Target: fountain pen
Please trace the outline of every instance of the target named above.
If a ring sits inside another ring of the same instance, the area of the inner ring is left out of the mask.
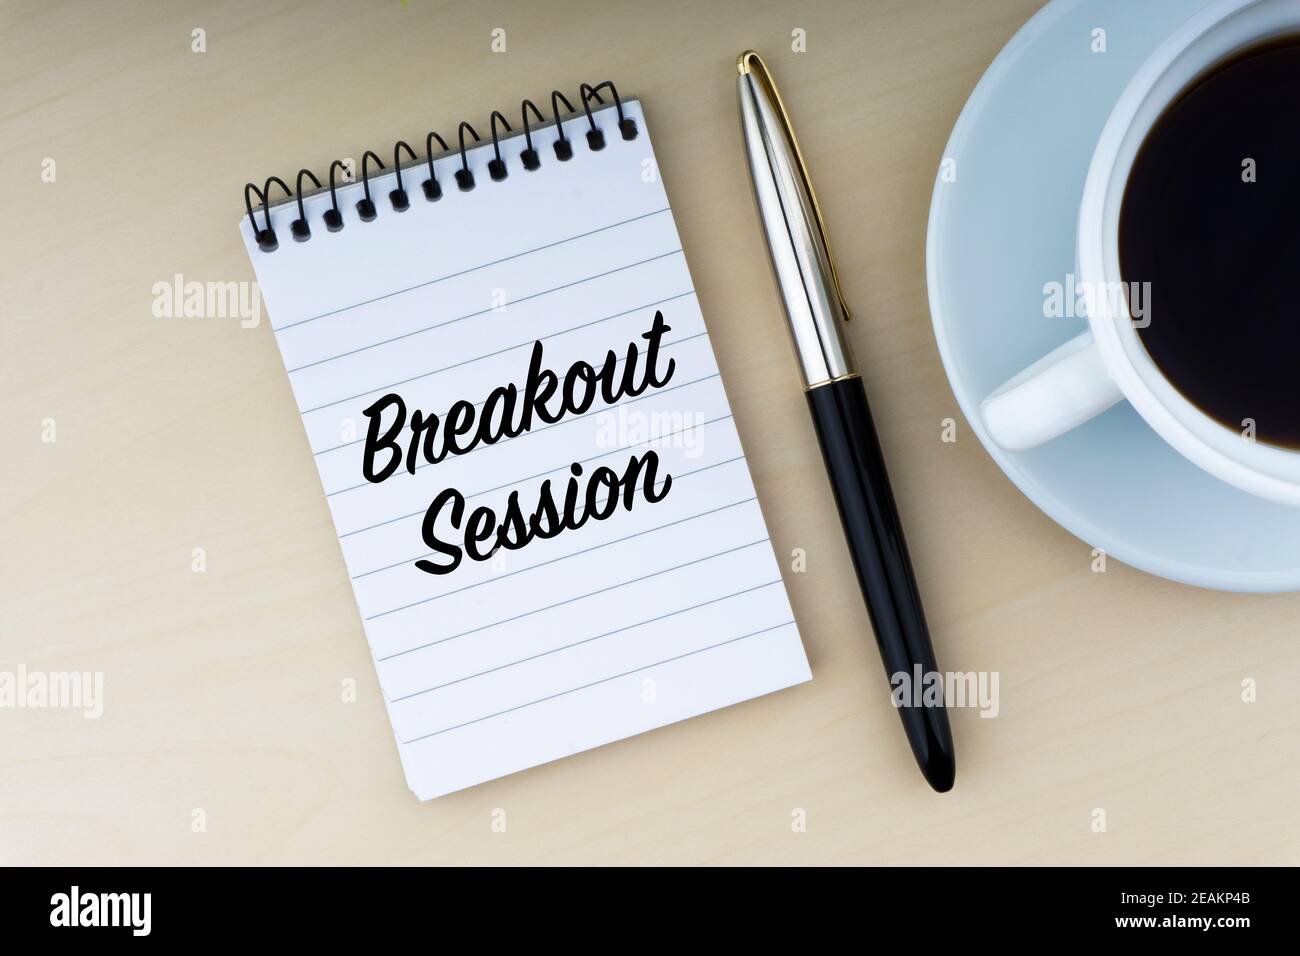
[[[803,379],[805,393],[853,563],[897,707],[914,756],[929,784],[940,793],[951,789],[955,776],[954,747],[943,701],[924,703],[920,689],[901,694],[896,691],[919,681],[945,686],[938,668],[887,471],[862,382],[843,328],[849,317],[833,262],[822,217],[790,120],[770,72],[756,52],[747,51],[738,57],[740,117],[758,211]]]

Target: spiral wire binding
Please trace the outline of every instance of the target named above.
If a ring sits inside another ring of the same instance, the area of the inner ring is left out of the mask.
[[[274,252],[279,244],[270,217],[272,186],[279,186],[289,201],[296,200],[298,216],[289,227],[294,241],[305,242],[313,237],[304,206],[304,178],[309,178],[318,192],[324,188],[320,179],[309,169],[303,168],[297,174],[294,190],[276,175],[268,178],[260,189],[252,181],[246,184],[244,194],[247,215],[258,246],[263,252]],[[581,110],[590,126],[585,135],[589,150],[596,152],[606,147],[605,135],[595,122],[591,105],[593,100],[602,107],[605,103],[600,91],[607,90],[616,107],[619,133],[624,140],[634,140],[639,132],[635,121],[624,114],[623,105],[614,84],[607,80],[594,86],[584,83],[580,87]],[[580,114],[559,89],[551,92],[551,110],[558,137],[553,145],[556,161],[566,162],[574,156],[572,142],[565,133],[563,122]],[[529,117],[530,110],[539,125],[546,123],[543,113],[531,99],[523,99],[520,109],[525,148],[518,156],[524,171],[539,170],[543,160],[535,147]],[[472,125],[462,121],[457,136],[461,167],[453,172],[458,189],[467,193],[478,185],[468,164],[467,150],[484,142]],[[500,182],[508,177],[509,169],[500,147],[501,128],[508,134],[515,132],[504,114],[498,110],[490,114],[490,137],[494,155],[487,166],[490,179]],[[394,144],[392,161],[397,183],[387,196],[394,212],[403,212],[410,208],[410,198],[403,184],[401,159],[404,151],[414,165],[419,158],[410,144],[400,140]],[[373,221],[380,214],[370,192],[371,160],[381,171],[387,168],[376,152],[366,149],[361,162],[362,199],[355,204],[358,215],[363,222]],[[434,203],[444,195],[435,173],[433,144],[441,146],[440,157],[453,151],[439,133],[428,131],[425,144],[428,178],[420,185],[426,200]],[[344,221],[338,202],[336,172],[342,169],[346,184],[352,182],[350,166],[337,159],[329,167],[328,186],[332,206],[322,215],[327,232],[337,232],[344,228]],[[263,215],[259,229],[252,197],[256,196]],[[561,118],[561,102],[568,112]],[[474,141],[467,145],[466,132]]]

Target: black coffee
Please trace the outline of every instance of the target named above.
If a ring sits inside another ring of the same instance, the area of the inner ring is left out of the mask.
[[[1137,283],[1149,291],[1143,303],[1150,325],[1139,329],[1140,339],[1156,365],[1187,399],[1223,425],[1242,433],[1253,420],[1256,440],[1300,449],[1300,172],[1300,37],[1292,36],[1247,49],[1208,71],[1163,112],[1139,150],[1122,202],[1118,241],[1122,274],[1131,297]]]

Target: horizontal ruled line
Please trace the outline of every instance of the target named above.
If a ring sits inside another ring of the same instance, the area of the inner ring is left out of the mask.
[[[384,385],[319,406],[302,413],[306,414],[423,379],[488,358],[530,345],[536,341],[543,341],[664,304],[693,294],[695,290],[691,289],[681,293],[608,316],[519,343],[402,380]],[[312,453],[317,456],[362,442],[365,439],[358,439]],[[702,332],[664,343],[664,348],[676,342],[688,341],[706,333]],[[481,402],[475,403],[476,408],[485,404],[486,398]]]
[[[288,370],[290,375],[315,367],[441,328],[472,318],[483,316],[496,310],[493,306],[488,307],[461,316],[352,349],[342,353],[317,360]],[[601,278],[682,253],[682,249],[678,248],[639,261],[512,300],[511,305],[527,301],[580,285]]]
[[[631,443],[584,459],[580,459],[575,463],[584,465],[593,461],[682,433],[693,427],[704,427],[721,421],[730,420],[733,416],[729,414],[724,416],[668,433],[643,442]],[[466,495],[466,501],[524,482],[530,481],[554,472],[566,470],[570,464],[565,464],[484,489]],[[355,530],[339,534],[340,539],[351,536],[424,514],[426,509],[401,515]]]
[[[405,740],[399,739],[400,744],[407,745],[533,706],[625,677],[671,663],[793,625],[796,622],[792,619],[775,625],[649,664],[541,698],[523,703],[503,710]]]
[[[715,372],[709,375],[691,381],[646,392],[639,396],[613,404],[590,410],[582,414],[561,420],[543,427],[532,429],[512,438],[507,437],[491,445],[485,446],[481,445],[456,457],[462,460],[486,448],[499,447],[513,441],[518,441],[534,435],[547,433],[551,430],[581,421],[593,415],[637,403],[651,397],[665,394],[719,377],[719,373]],[[330,498],[336,495],[366,487],[381,487],[383,483],[363,481],[358,484],[327,492],[325,496]],[[430,462],[424,461],[416,465],[416,472],[432,466]]]
[[[757,497],[752,497],[716,507],[704,512],[669,522],[617,539],[605,542],[536,564],[439,594],[428,597],[363,618],[367,621],[438,600],[511,577],[556,564],[592,552],[695,520],[754,501]]]
[[[556,648],[503,664],[394,698],[388,698],[390,703],[397,703],[522,664],[619,634],[696,610],[782,583],[781,578],[672,611]]]
[[[358,575],[352,575],[352,580],[356,581],[362,578],[369,578],[370,575],[380,574],[381,571],[390,571],[397,567],[407,567],[414,562],[419,561],[425,558],[432,558],[436,551],[424,551],[424,553],[414,555],[404,561],[399,561],[380,567],[372,568],[372,570],[362,572]],[[700,475],[704,472],[709,471],[713,468],[719,468],[727,464],[744,460],[744,455],[736,455],[736,458],[729,458],[723,462],[716,462],[709,464],[702,468],[697,468],[693,471],[687,471],[679,473],[679,475],[667,475],[674,481],[679,481],[693,475]],[[519,571],[512,571],[508,574],[498,575],[488,580],[497,581],[518,574],[522,571],[530,571],[534,567],[541,567],[553,562],[543,562],[540,564],[532,564],[528,567],[521,567]],[[454,591],[449,591],[444,595],[457,593],[479,586],[476,584],[468,584],[463,588],[459,588]],[[606,544],[616,545],[620,541],[626,541],[638,535],[630,535],[615,541],[607,541]],[[678,524],[681,522],[670,522],[667,524],[661,524],[657,526],[660,528],[671,528],[673,524]],[[603,502],[599,502],[598,507],[603,505],[609,500],[607,495]],[[559,468],[552,468],[552,471],[560,471]],[[658,528],[651,528],[650,531],[658,531]],[[469,496],[465,496],[465,501],[469,501]],[[604,545],[597,545],[597,548],[603,548]],[[611,454],[617,454],[617,451],[611,451]],[[582,554],[582,551],[576,551],[576,554]],[[480,581],[481,584],[486,584],[486,581]],[[530,479],[520,479],[520,481],[525,481]],[[572,555],[565,555],[565,557],[572,557]],[[590,548],[587,550],[595,550],[595,548]],[[753,497],[748,500],[753,502]],[[542,472],[544,476],[548,472]],[[559,561],[558,557],[555,561]]]
[[[770,539],[765,537],[757,540],[667,568],[621,582],[539,608],[506,618],[440,639],[380,657],[374,658],[379,662],[395,658],[440,643],[461,638],[486,629],[515,621],[623,587],[660,576],[665,574],[767,543]]]
[[[541,251],[553,248],[657,215],[670,211],[667,207],[633,217],[530,249],[468,268],[346,306],[273,328],[276,333],[349,311],[366,305],[455,278],[486,268],[514,260]]]

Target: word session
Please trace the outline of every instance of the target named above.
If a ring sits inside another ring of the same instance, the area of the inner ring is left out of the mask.
[[[663,386],[672,378],[676,364],[671,358],[660,368],[662,338],[671,328],[657,311],[650,329],[640,336],[646,343],[643,354],[636,341],[629,342],[622,360],[611,348],[599,370],[583,360],[575,361],[562,376],[543,366],[544,349],[540,340],[534,343],[523,389],[511,383],[494,387],[480,409],[467,399],[455,401],[443,417],[416,409],[409,412],[400,394],[388,393],[363,411],[368,421],[362,465],[363,476],[371,483],[382,483],[402,468],[412,475],[421,461],[432,463],[529,432],[536,422],[555,424],[568,415],[583,415],[599,398],[607,405]],[[498,548],[517,551],[535,539],[546,539],[581,527],[589,520],[606,520],[620,507],[631,511],[639,490],[649,504],[662,500],[671,489],[672,475],[659,476],[659,456],[652,450],[630,457],[621,474],[604,465],[593,470],[582,485],[583,467],[575,461],[562,494],[553,489],[550,478],[541,482],[536,505],[527,513],[516,491],[510,492],[503,517],[484,505],[472,510],[466,519],[466,497],[456,488],[446,488],[431,501],[421,525],[424,544],[444,559],[440,564],[421,558],[414,565],[431,575],[454,572],[465,555],[476,562],[490,559]],[[444,511],[461,543],[443,541],[434,530]]]

